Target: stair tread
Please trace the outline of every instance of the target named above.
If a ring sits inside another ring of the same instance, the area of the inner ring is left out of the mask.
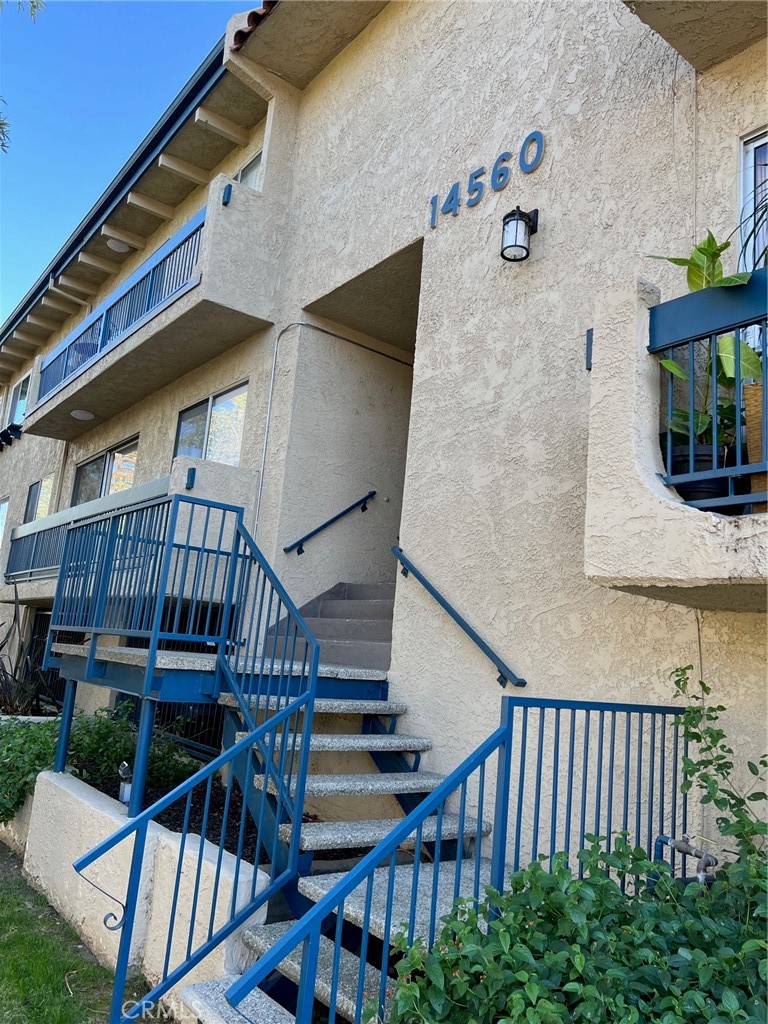
[[[336,774],[308,774],[306,781],[305,795],[309,796],[380,795],[394,795],[406,793],[425,793],[433,791],[444,781],[445,776],[430,772],[408,772],[404,773]],[[263,788],[264,775],[255,775],[254,784],[258,790]],[[270,777],[269,788],[274,793],[274,783]],[[296,777],[293,776],[291,790],[295,789]]]
[[[415,865],[396,865],[392,911],[390,921],[390,937],[394,937],[403,925],[408,926],[411,909],[413,880]],[[414,936],[428,938],[434,879],[435,863],[420,863],[419,868],[418,889]],[[370,932],[381,939],[385,937],[386,914],[390,866],[375,869],[370,916]],[[436,934],[440,929],[440,918],[451,911],[455,894],[456,862],[440,862],[437,885]],[[346,872],[306,876],[299,881],[299,891],[316,903],[346,877]],[[367,885],[362,884],[344,899],[344,918],[361,927],[364,923]],[[462,861],[459,895],[463,897],[473,897],[475,893],[475,878],[476,860],[465,857]],[[482,899],[485,887],[490,884],[490,860],[483,859],[480,863],[479,878],[479,894]]]
[[[337,1014],[354,1021],[358,991],[360,960],[358,956],[340,946],[336,1009]],[[335,946],[332,939],[321,935],[315,984],[315,997],[328,1007],[330,1003]],[[243,932],[243,940],[250,949],[260,956],[269,950],[296,922],[290,921],[272,924],[252,926]],[[296,984],[300,979],[303,944],[299,943],[279,965],[279,972]],[[371,965],[366,965],[363,989],[370,994],[377,994],[381,981],[380,971]]]
[[[387,837],[394,828],[401,824],[403,819],[372,819],[366,820],[331,822],[308,822],[301,825],[300,848],[304,850],[328,850],[372,847]],[[444,840],[459,838],[459,815],[444,814],[442,822],[442,836]],[[437,819],[434,815],[425,821],[422,831],[422,842],[432,842],[437,836]],[[465,835],[472,836],[476,834],[477,820],[465,817]],[[280,839],[286,842],[290,841],[293,825],[285,824],[280,827]],[[410,837],[401,847],[413,849],[415,843],[415,837]],[[491,824],[485,821],[481,830],[485,836],[491,831]]]
[[[418,752],[430,750],[432,746],[431,738],[397,734],[323,733],[313,733],[310,738],[310,750],[318,752]],[[247,736],[247,732],[240,732],[236,734],[237,742]],[[295,748],[300,749],[302,737],[295,737]],[[280,748],[282,735],[277,738],[276,747]],[[294,740],[292,736],[291,744]]]
[[[225,992],[237,979],[237,975],[226,975],[217,980],[189,985],[182,991],[181,999],[185,1006],[204,1024],[243,1024],[244,1020],[249,1020],[257,1024],[293,1024],[295,1017],[260,989],[254,989],[236,1010],[226,1001]]]
[[[393,617],[394,603],[393,599],[370,599],[324,598],[319,603],[318,610],[312,610],[312,618],[368,618],[389,619]]]
[[[406,714],[408,710],[408,705],[397,701],[368,699],[364,700],[335,698],[316,698],[314,705],[314,714],[344,715],[348,714],[361,715],[373,715],[385,717]],[[231,707],[239,707],[238,703],[233,694],[225,693],[219,697],[219,703]],[[277,705],[277,701],[273,698],[270,702],[270,707],[274,709]]]

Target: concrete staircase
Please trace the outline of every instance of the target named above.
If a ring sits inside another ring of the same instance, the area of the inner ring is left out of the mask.
[[[431,749],[431,738],[399,733],[396,724],[409,708],[400,701],[354,697],[354,687],[386,671],[389,665],[394,585],[339,584],[300,609],[310,629],[320,641],[319,693],[333,681],[346,678],[352,685],[345,698],[318,697],[315,702],[310,764],[305,793],[313,805],[328,799],[336,809],[349,800],[364,813],[345,815],[343,820],[306,821],[301,828],[301,853],[326,857],[338,853],[340,860],[359,855],[381,842],[413,807],[445,779],[440,773],[418,770],[421,754]],[[184,1003],[201,1024],[281,1024],[295,1017],[264,991],[255,990],[235,1012],[223,995],[235,978],[224,978],[219,981],[188,986],[183,995]],[[391,936],[409,919],[414,858],[421,855],[411,840],[401,847],[394,885],[394,907],[390,927]],[[354,1022],[355,998],[361,965],[356,953],[342,948],[336,1013]],[[295,923],[287,919],[249,928],[240,936],[256,961]],[[384,939],[389,867],[376,871],[370,922],[371,934]],[[331,997],[334,942],[323,937],[315,986],[315,999],[327,1006]],[[299,892],[309,901],[318,902],[345,874],[334,871],[316,874],[316,860],[312,870],[299,880]],[[415,934],[427,934],[432,903],[432,863],[421,863]],[[448,912],[454,900],[455,863],[441,862],[436,897],[438,916]],[[400,805],[401,817],[368,817],[363,811],[379,797],[394,798]],[[301,970],[300,949],[280,963],[279,972],[286,979],[297,984]],[[364,913],[364,896],[345,901],[344,918],[352,924],[361,925]],[[461,833],[458,815],[443,815],[442,841],[454,839]],[[369,754],[368,771],[346,771],[343,758]],[[377,992],[381,975],[372,964],[365,967],[366,991]],[[427,818],[421,836],[424,845],[436,839],[437,818]],[[461,895],[469,895],[475,870],[462,872]],[[279,828],[280,839],[289,842],[293,826],[286,824]],[[479,875],[481,887],[488,883],[488,869],[484,863]],[[477,824],[467,817],[464,830],[476,829]],[[263,788],[263,776],[255,776],[254,787]],[[491,828],[485,822],[480,830],[486,836]],[[331,717],[334,731],[327,731]]]

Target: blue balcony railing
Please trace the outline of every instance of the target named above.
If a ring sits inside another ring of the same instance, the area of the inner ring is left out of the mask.
[[[662,367],[662,451],[665,467],[663,479],[690,506],[730,515],[767,511],[768,503],[768,270],[755,271],[747,285],[709,288],[653,307],[650,311],[650,352],[658,356]]]
[[[53,393],[165,307],[200,281],[197,268],[205,215],[204,209],[167,242],[130,277],[42,362],[37,400],[38,405]]]

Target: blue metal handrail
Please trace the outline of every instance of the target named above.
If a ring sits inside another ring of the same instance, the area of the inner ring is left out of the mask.
[[[199,256],[205,213],[204,208],[148,259],[42,361],[36,405],[40,404],[59,388],[93,363],[106,351],[134,331],[162,308],[200,281],[195,271]]]
[[[636,846],[644,843],[648,851],[659,834],[682,834],[687,826],[687,798],[681,788],[688,745],[680,741],[677,725],[684,711],[680,707],[577,701],[551,701],[503,696],[500,726],[453,772],[227,990],[226,997],[236,1007],[300,947],[301,967],[296,1014],[297,1024],[311,1024],[321,942],[331,940],[334,948],[323,953],[325,981],[330,980],[329,1020],[336,1020],[346,910],[359,929],[353,942],[361,960],[357,980],[352,979],[353,1012],[347,1003],[343,1016],[359,1022],[366,1002],[374,1019],[384,1020],[387,1007],[391,940],[400,928],[409,946],[420,937],[432,948],[443,916],[460,896],[478,901],[488,885],[503,893],[507,873],[542,855],[552,863],[556,853],[565,852],[573,864],[589,833],[608,837],[608,849],[615,831],[625,831]],[[482,815],[495,786],[490,859],[483,856],[486,838]],[[452,852],[444,829],[449,814],[459,827]],[[398,850],[404,845],[416,851],[413,865],[398,862]],[[428,835],[430,848],[422,864],[422,845]],[[490,778],[493,755],[497,755],[495,779]],[[521,857],[524,836],[529,856]],[[425,829],[433,821],[435,831]]]
[[[157,652],[163,642],[191,641],[216,644],[214,696],[222,686],[235,695],[249,735],[148,809],[140,809],[151,731],[153,700],[142,699],[133,782],[131,820],[75,863],[80,873],[122,843],[133,842],[130,871],[121,919],[109,914],[104,924],[121,931],[110,1024],[139,1020],[155,1002],[273,895],[296,878],[320,647],[271,567],[242,524],[242,508],[176,494],[112,512],[68,528],[45,662],[60,630],[91,632],[87,673],[97,657],[97,638],[104,635],[147,637],[148,643],[144,695],[150,695]],[[183,820],[162,975],[149,993],[133,1006],[124,1010],[125,988],[149,825],[172,806],[182,803]],[[213,782],[224,767],[228,770],[223,818],[211,841],[207,834]],[[243,792],[235,851],[224,851],[234,783]],[[60,731],[55,770],[64,770],[75,689],[68,683],[68,703]],[[225,906],[220,885],[223,860],[235,865],[230,906]],[[202,826],[195,824],[198,846],[190,850],[190,816],[194,801],[202,802]],[[215,865],[212,889],[203,877],[204,849],[212,843]],[[238,904],[238,877],[250,877],[250,895],[243,906]],[[192,901],[179,899],[181,879],[194,877]],[[291,843],[281,842],[279,827],[291,824]],[[257,892],[260,876],[265,886]]]
[[[371,489],[366,495],[323,523],[319,526],[291,544],[283,548],[283,553],[289,553],[295,549],[297,550],[297,555],[303,554],[305,543],[359,507],[360,507],[362,512],[367,511],[367,503],[375,497],[377,492]]]
[[[499,672],[498,681],[502,687],[506,687],[507,683],[517,687],[525,687],[527,682],[511,670],[507,664],[498,656],[488,644],[464,618],[415,566],[399,547],[392,547],[391,551],[402,565],[401,572],[403,576],[412,575],[457,624],[492,663]]]

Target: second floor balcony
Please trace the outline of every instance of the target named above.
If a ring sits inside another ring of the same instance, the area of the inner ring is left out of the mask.
[[[25,418],[24,432],[71,440],[272,323],[272,289],[276,260],[265,255],[264,232],[267,221],[262,195],[221,175],[211,183],[207,206],[169,239],[40,362],[32,386],[34,404]]]

